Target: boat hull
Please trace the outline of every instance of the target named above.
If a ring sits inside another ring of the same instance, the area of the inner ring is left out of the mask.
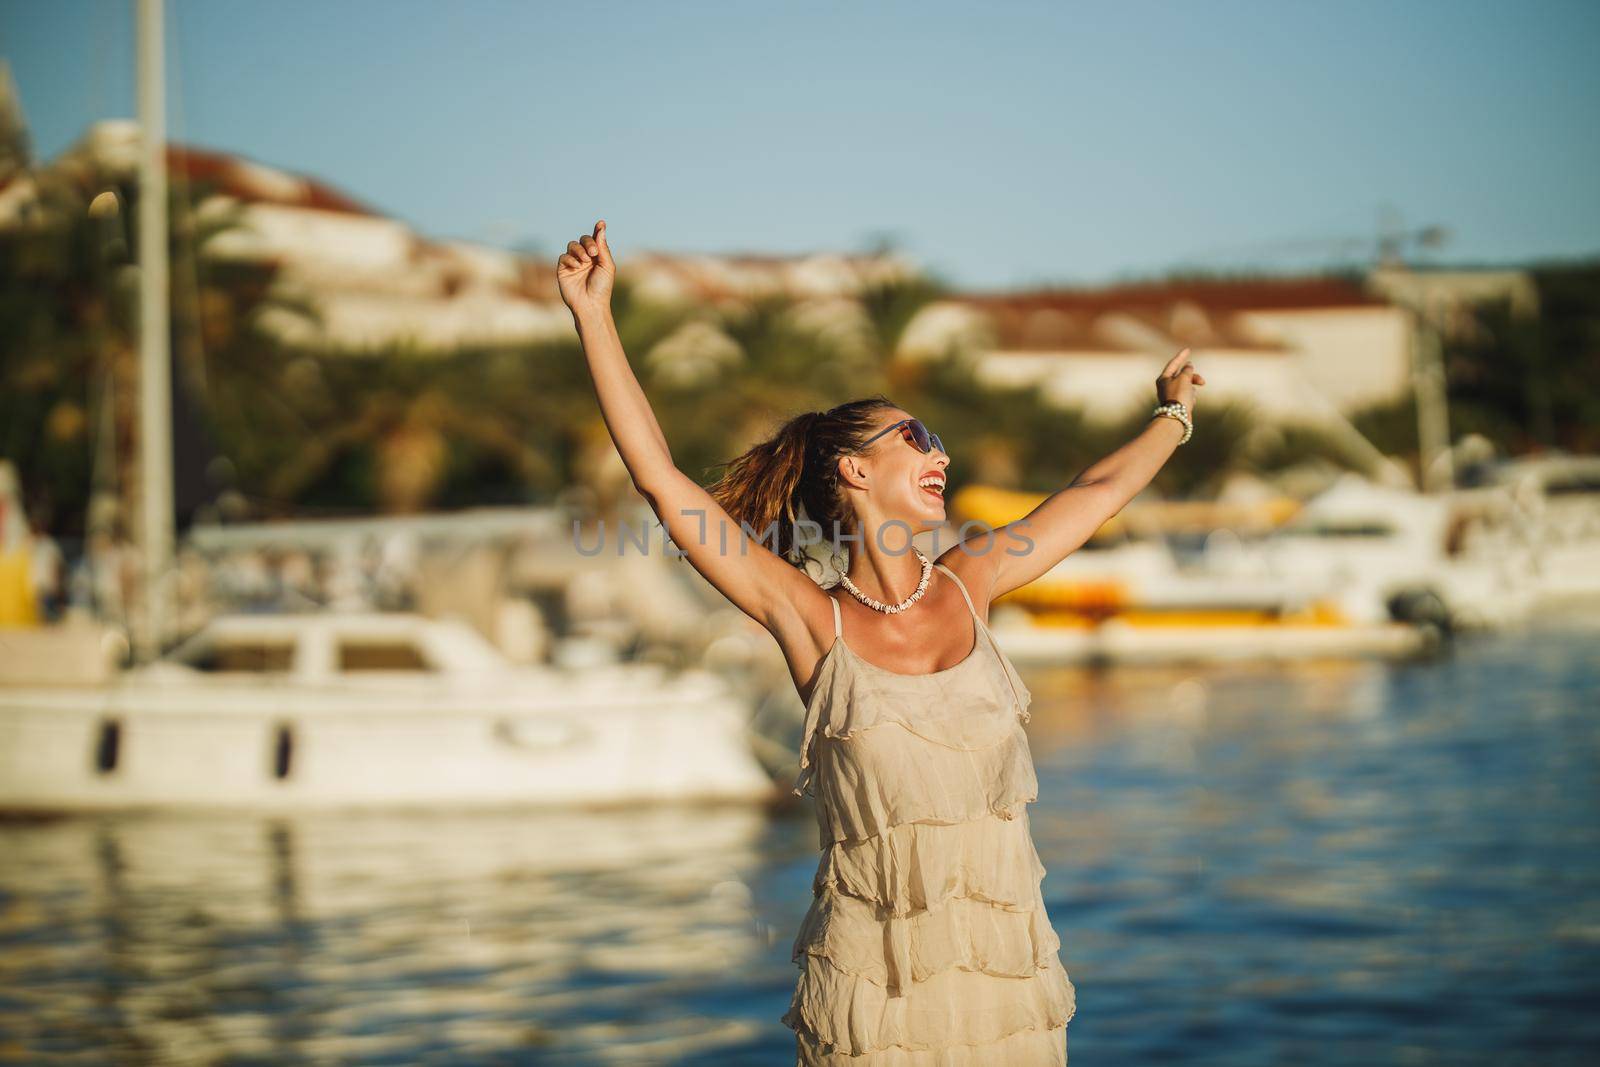
[[[749,750],[742,711],[732,699],[689,693],[645,706],[599,692],[582,701],[540,704],[486,694],[442,702],[381,693],[172,692],[155,687],[147,691],[56,688],[0,691],[0,810],[79,811],[172,808],[278,810],[390,808],[410,806],[599,805],[688,800],[757,800],[771,795],[774,785]]]

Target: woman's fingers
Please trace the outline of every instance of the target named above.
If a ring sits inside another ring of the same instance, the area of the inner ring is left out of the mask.
[[[558,258],[558,266],[571,270],[589,267],[597,263],[608,272],[615,273],[614,265],[606,238],[604,220],[598,220],[593,235],[587,234],[568,242],[565,253]]]
[[[1177,370],[1186,361],[1191,350],[1187,345],[1175,355],[1168,363],[1165,367],[1162,373],[1163,377],[1175,376]]]

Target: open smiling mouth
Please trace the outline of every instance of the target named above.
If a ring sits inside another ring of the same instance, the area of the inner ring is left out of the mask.
[[[933,480],[923,483],[919,486],[924,492],[941,501],[943,500],[943,491],[944,485],[941,481]]]

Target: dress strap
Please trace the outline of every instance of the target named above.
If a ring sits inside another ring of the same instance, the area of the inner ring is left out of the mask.
[[[811,783],[816,771],[812,758],[812,752],[820,723],[822,703],[817,698],[822,681],[819,677],[807,703],[799,754],[800,771],[793,784],[792,793],[796,796],[802,796],[812,789]],[[841,614],[838,599],[825,592],[832,606],[834,616],[836,640],[842,640]],[[824,656],[833,655],[831,648]]]
[[[941,563],[933,564],[952,578],[959,589],[975,619],[979,618],[972,600],[964,584],[948,567]]]
[[[1016,687],[1016,681],[1013,677],[1013,669],[991,635],[989,643],[997,659],[1004,661],[1000,664],[1001,671],[1010,687],[1019,716],[1024,721],[1029,721],[1029,716]],[[933,564],[950,576],[960,590],[974,616],[974,627],[988,632],[988,627],[977,614],[972,600],[964,584],[950,569],[941,563]]]

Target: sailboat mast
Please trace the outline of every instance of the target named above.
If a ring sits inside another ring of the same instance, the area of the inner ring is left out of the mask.
[[[138,110],[142,135],[139,168],[140,411],[138,435],[140,461],[143,625],[133,625],[136,656],[142,662],[159,656],[169,629],[174,530],[172,473],[173,465],[171,424],[168,235],[164,62],[164,16],[162,0],[138,0]]]

